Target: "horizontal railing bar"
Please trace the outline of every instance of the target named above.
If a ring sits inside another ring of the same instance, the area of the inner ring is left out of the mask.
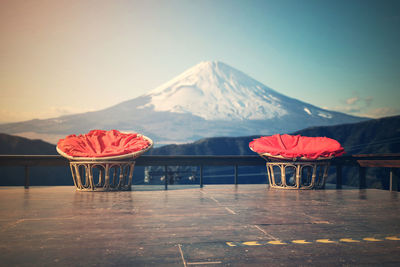
[[[160,165],[177,166],[195,166],[199,165],[210,166],[230,166],[235,165],[250,166],[265,165],[265,160],[264,160],[258,156],[210,156],[206,155],[198,156],[186,156],[182,155],[170,156],[156,155],[158,156],[141,156],[136,160],[136,164],[140,166],[156,166]]]
[[[69,161],[61,156],[59,155],[0,155],[0,166],[65,166],[69,165]]]
[[[261,158],[257,156],[192,156],[176,155],[178,156],[145,155],[136,159],[136,166],[157,166],[162,165],[175,166],[188,166],[192,165],[195,166],[199,165],[214,166],[230,166],[235,165],[249,166],[264,165],[265,161]],[[25,166],[23,165],[32,166],[67,166],[70,162],[63,157],[58,155],[0,155],[0,165],[5,166]]]
[[[240,156],[234,155],[225,155],[221,156],[211,155],[144,155],[136,159],[136,166],[162,166],[166,165],[171,166],[195,166],[199,165],[210,166],[232,166],[236,165],[241,166],[256,166],[265,164],[265,160],[257,155]],[[0,166],[67,166],[70,161],[59,155],[0,155]],[[400,160],[400,154],[371,154],[367,155],[360,155],[342,156],[331,160],[331,165],[348,165],[359,166],[358,162],[363,160],[374,161]]]

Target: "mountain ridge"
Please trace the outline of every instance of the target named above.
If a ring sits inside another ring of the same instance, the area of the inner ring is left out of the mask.
[[[17,136],[8,135],[6,134],[0,133],[0,154],[9,154],[32,155],[56,155],[57,153],[55,146],[44,141],[40,140],[33,140]]]
[[[84,133],[94,129],[132,131],[139,132],[148,136],[154,140],[156,144],[179,143],[191,142],[204,137],[221,136],[242,136],[258,134],[269,134],[291,132],[307,127],[322,125],[331,125],[361,121],[367,119],[332,111],[328,111],[282,94],[266,86],[240,71],[220,62],[203,62],[196,65],[175,78],[141,96],[98,111],[64,116],[43,120],[34,120],[18,123],[0,124],[0,132],[27,137],[31,135],[41,136],[45,140],[53,143],[67,135]]]
[[[191,113],[207,120],[242,120],[246,119],[259,120],[269,119],[278,117],[279,118],[292,112],[291,107],[301,106],[300,110],[296,109],[296,112],[302,112],[310,116],[320,116],[326,118],[331,118],[334,114],[329,111],[284,95],[273,89],[265,85],[246,74],[220,61],[205,61],[196,65],[170,81],[158,87],[144,95],[151,98],[150,102],[141,107],[152,107],[157,111],[167,111],[181,113]]]
[[[332,138],[340,142],[345,149],[346,154],[400,153],[400,116],[393,116],[377,119],[373,119],[356,123],[343,124],[339,125],[309,127],[289,134],[313,137],[322,136]],[[249,142],[256,138],[258,138],[262,135],[253,135],[251,136],[227,137],[221,137],[203,138],[192,143],[179,145],[173,144],[152,149],[146,154],[151,155],[248,155],[257,155],[247,147]]]

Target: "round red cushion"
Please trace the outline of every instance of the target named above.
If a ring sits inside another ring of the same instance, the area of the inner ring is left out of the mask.
[[[57,148],[69,156],[76,157],[86,157],[90,158],[97,157],[110,157],[128,154],[140,151],[146,148],[150,145],[150,142],[136,133],[122,133],[116,130],[104,131],[106,130],[93,130],[88,133],[83,135],[69,135],[64,139],[60,139],[57,145]]]
[[[316,159],[320,157],[326,157],[339,156],[344,154],[344,150],[340,143],[333,139],[325,137],[306,137],[298,135],[294,136],[286,134],[283,135],[277,134],[276,135],[263,137],[253,140],[249,145],[251,149],[257,153],[262,154],[267,153],[273,156],[282,156],[286,158],[300,158],[302,157],[312,159]]]

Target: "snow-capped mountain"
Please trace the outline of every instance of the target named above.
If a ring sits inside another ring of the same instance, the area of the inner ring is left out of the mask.
[[[58,139],[70,134],[77,134],[87,132],[92,129],[117,129],[125,131],[135,131],[145,134],[154,140],[156,144],[190,142],[204,137],[221,136],[236,136],[265,135],[291,132],[312,126],[330,125],[357,122],[365,119],[337,112],[325,110],[298,100],[285,96],[255,80],[242,72],[221,62],[209,61],[200,63],[168,82],[141,96],[121,103],[112,107],[98,111],[66,116],[44,120],[33,120],[25,122],[0,125],[0,132],[28,137],[38,137],[50,142],[56,143]]]
[[[289,114],[293,109],[293,104],[294,100],[284,96],[241,72],[221,62],[215,61],[202,62],[186,71],[174,79],[149,92],[146,96],[150,97],[150,101],[145,105],[137,108],[151,107],[156,111],[165,111],[177,113],[190,113],[206,120],[262,120],[282,117]],[[304,103],[303,111],[309,115],[313,114],[312,109],[317,116],[332,117],[329,113],[320,109],[316,109]]]
[[[180,75],[176,78],[152,91],[147,94],[151,99],[144,107],[154,107],[154,111],[165,111],[181,113],[189,113],[198,116],[207,120],[233,120],[237,119],[242,120],[247,119],[254,120],[267,119],[275,117],[280,117],[288,113],[281,104],[280,97],[276,92],[239,71],[221,62],[202,62]]]

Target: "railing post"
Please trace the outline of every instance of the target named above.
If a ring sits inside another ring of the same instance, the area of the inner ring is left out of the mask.
[[[360,166],[359,169],[359,189],[365,189],[366,187],[366,168]]]
[[[203,165],[200,165],[200,188],[203,188]]]
[[[398,178],[394,173],[394,168],[390,168],[390,191],[398,191]]]
[[[342,189],[342,166],[343,165],[340,164],[336,165],[336,189]]]
[[[166,164],[164,167],[164,173],[165,177],[164,175],[165,179],[164,180],[165,190],[168,190],[168,167]]]
[[[238,166],[236,163],[234,166],[234,184],[237,185],[238,183]]]
[[[390,168],[390,174],[389,189],[391,191],[393,191],[393,168]]]
[[[24,185],[25,189],[29,189],[29,183],[30,185],[29,176],[29,166],[27,165],[25,165],[25,174]]]

